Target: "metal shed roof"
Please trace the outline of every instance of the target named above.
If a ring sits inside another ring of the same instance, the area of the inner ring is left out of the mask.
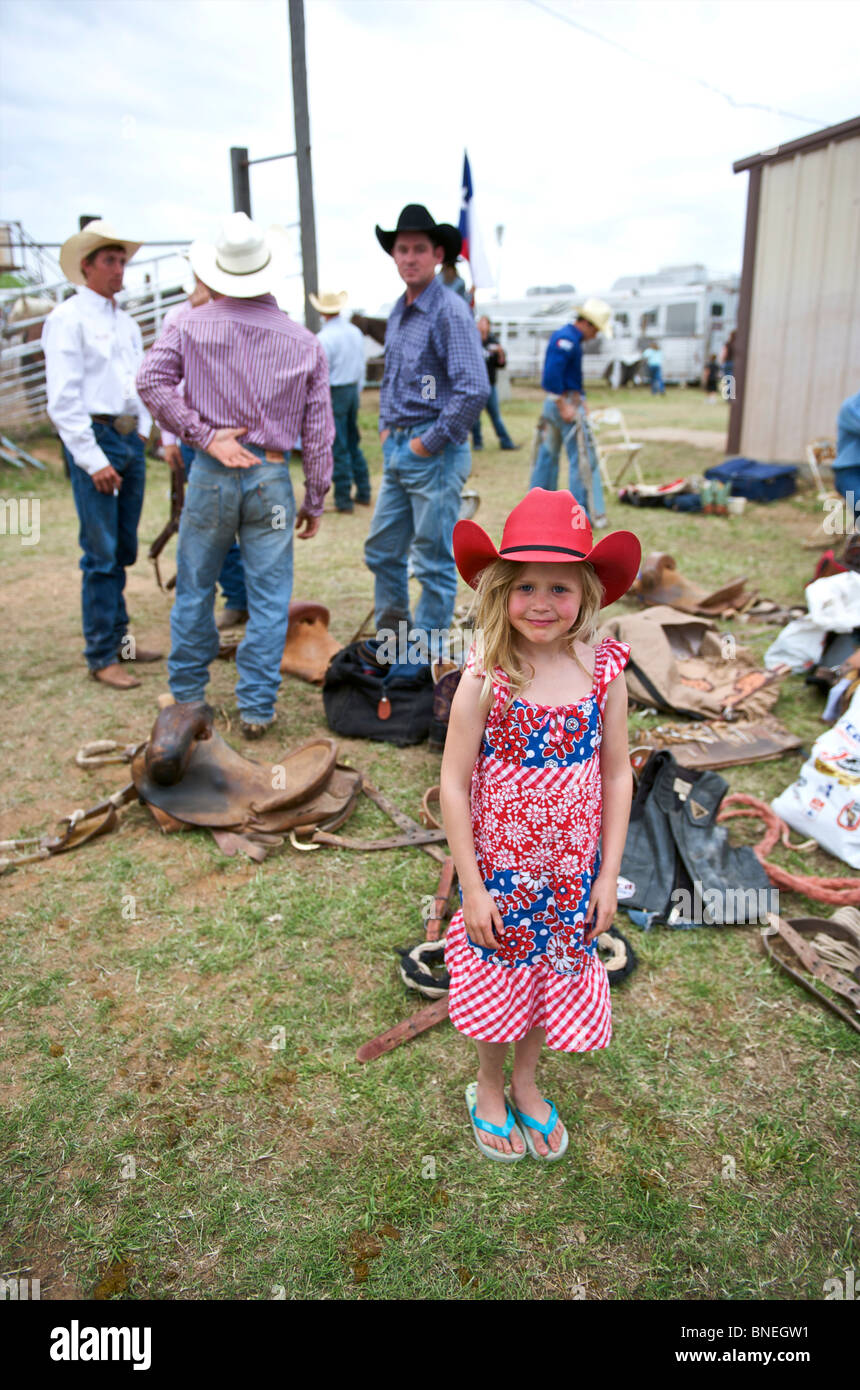
[[[821,130],[788,143],[774,147],[770,150],[749,156],[735,162],[732,167],[736,173],[766,164],[773,163],[786,158],[791,158],[798,153],[807,152],[832,142],[860,134],[860,115],[842,123]]]

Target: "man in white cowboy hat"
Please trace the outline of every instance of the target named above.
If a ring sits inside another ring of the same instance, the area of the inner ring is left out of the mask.
[[[383,478],[365,551],[365,560],[375,577],[375,624],[399,632],[401,620],[409,623],[408,563],[423,589],[414,614],[414,637],[408,638],[427,660],[442,653],[433,635],[450,629],[458,581],[452,550],[452,529],[458,517],[461,491],[472,467],[468,433],[489,398],[489,385],[479,334],[468,306],[458,295],[449,292],[436,272],[443,261],[455,262],[461,247],[461,233],[450,224],[436,224],[424,205],[409,205],[401,211],[395,230],[375,229],[378,242],[393,259],[406,288],[388,318],[385,337],[385,362],[379,409],[380,438],[383,446]]]
[[[144,353],[139,325],[115,303],[115,297],[122,288],[125,266],[142,244],[128,240],[102,219],[94,219],[62,245],[59,261],[68,280],[78,287],[76,294],[55,308],[46,319],[41,339],[46,365],[48,414],[60,434],[80,524],[83,626],[86,662],[94,679],[119,690],[141,685],[123,663],[159,660],[162,653],[143,651],[127,633],[128,617],[124,596],[126,568],[135,562],[145,483],[144,444],[152,427],[150,417],[135,389],[135,375]]]
[[[361,386],[364,380],[365,368],[364,338],[360,330],[341,316],[348,299],[347,292],[308,295],[309,300],[326,321],[317,335],[328,361],[332,407],[336,432],[333,447],[333,490],[336,510],[341,513],[352,513],[356,502],[361,505],[370,505],[371,490],[368,466],[360,446],[358,419]]]
[[[218,630],[225,630],[244,625],[248,617],[244,575],[238,543],[234,542],[227,555],[219,577],[219,583],[223,594],[225,605],[217,621]],[[194,456],[194,447],[179,440],[167,428],[161,428],[162,455],[174,472],[178,472],[187,484]],[[173,306],[164,317],[162,331],[175,323],[179,323],[197,308],[211,300],[210,292],[191,271],[185,285],[189,298],[182,303]]]
[[[237,534],[244,568],[249,618],[236,657],[238,676],[236,694],[243,736],[261,738],[274,721],[293,576],[292,530],[304,541],[316,535],[331,474],[334,431],[325,354],[316,337],[279,309],[272,290],[286,274],[284,248],[276,228],[265,233],[242,212],[226,218],[216,243],[193,242],[188,255],[195,274],[211,291],[212,299],[164,331],[148,353],[138,374],[138,389],[158,422],[196,450],[179,531],[176,597],[171,616],[170,690],[179,703],[204,699],[210,665],[220,649],[214,615],[215,585],[226,555]],[[288,468],[291,448],[301,436],[306,492],[297,510]]]
[[[554,491],[558,485],[558,468],[561,445],[564,440],[569,460],[569,490],[586,512],[593,527],[600,530],[606,526],[605,506],[597,456],[587,416],[582,369],[582,342],[594,339],[601,332],[608,338],[612,337],[611,308],[604,301],[590,297],[574,314],[573,321],[551,335],[546,351],[542,380],[543,389],[548,393],[537,429],[530,486]],[[578,436],[582,433],[590,475],[590,492],[579,461]]]

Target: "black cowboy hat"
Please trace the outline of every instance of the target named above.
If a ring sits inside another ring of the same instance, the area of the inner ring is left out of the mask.
[[[414,204],[405,206],[399,216],[396,228],[392,231],[384,231],[378,224],[375,229],[377,239],[384,250],[391,256],[398,232],[426,232],[434,245],[442,246],[446,261],[454,262],[460,253],[462,240],[459,230],[450,224],[436,224],[425,206]]]

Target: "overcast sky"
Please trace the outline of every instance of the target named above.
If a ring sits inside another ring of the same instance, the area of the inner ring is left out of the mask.
[[[495,228],[504,225],[500,290],[507,299],[534,284],[572,283],[586,294],[665,264],[701,261],[716,270],[740,270],[747,174],[733,175],[732,161],[857,115],[860,8],[853,0],[667,0],[539,0],[305,0],[312,152],[321,289],[349,290],[352,305],[372,312],[402,289],[392,263],[375,242],[374,224],[392,228],[403,204],[424,201],[438,221],[457,221],[463,150],[468,147],[485,243],[496,264]],[[131,239],[214,238],[220,217],[232,208],[229,147],[244,144],[254,158],[294,149],[287,0],[5,0],[0,15],[0,218],[19,221],[36,240],[60,241],[76,230],[79,213],[102,213]],[[252,212],[260,222],[294,223],[299,215],[294,159],[251,169]],[[293,279],[281,301],[298,310],[300,281]]]

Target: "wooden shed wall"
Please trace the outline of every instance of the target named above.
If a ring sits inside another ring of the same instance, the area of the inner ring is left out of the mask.
[[[846,139],[763,166],[740,453],[764,461],[801,461],[808,441],[821,436],[835,436],[836,413],[844,398],[860,390],[860,138]]]

